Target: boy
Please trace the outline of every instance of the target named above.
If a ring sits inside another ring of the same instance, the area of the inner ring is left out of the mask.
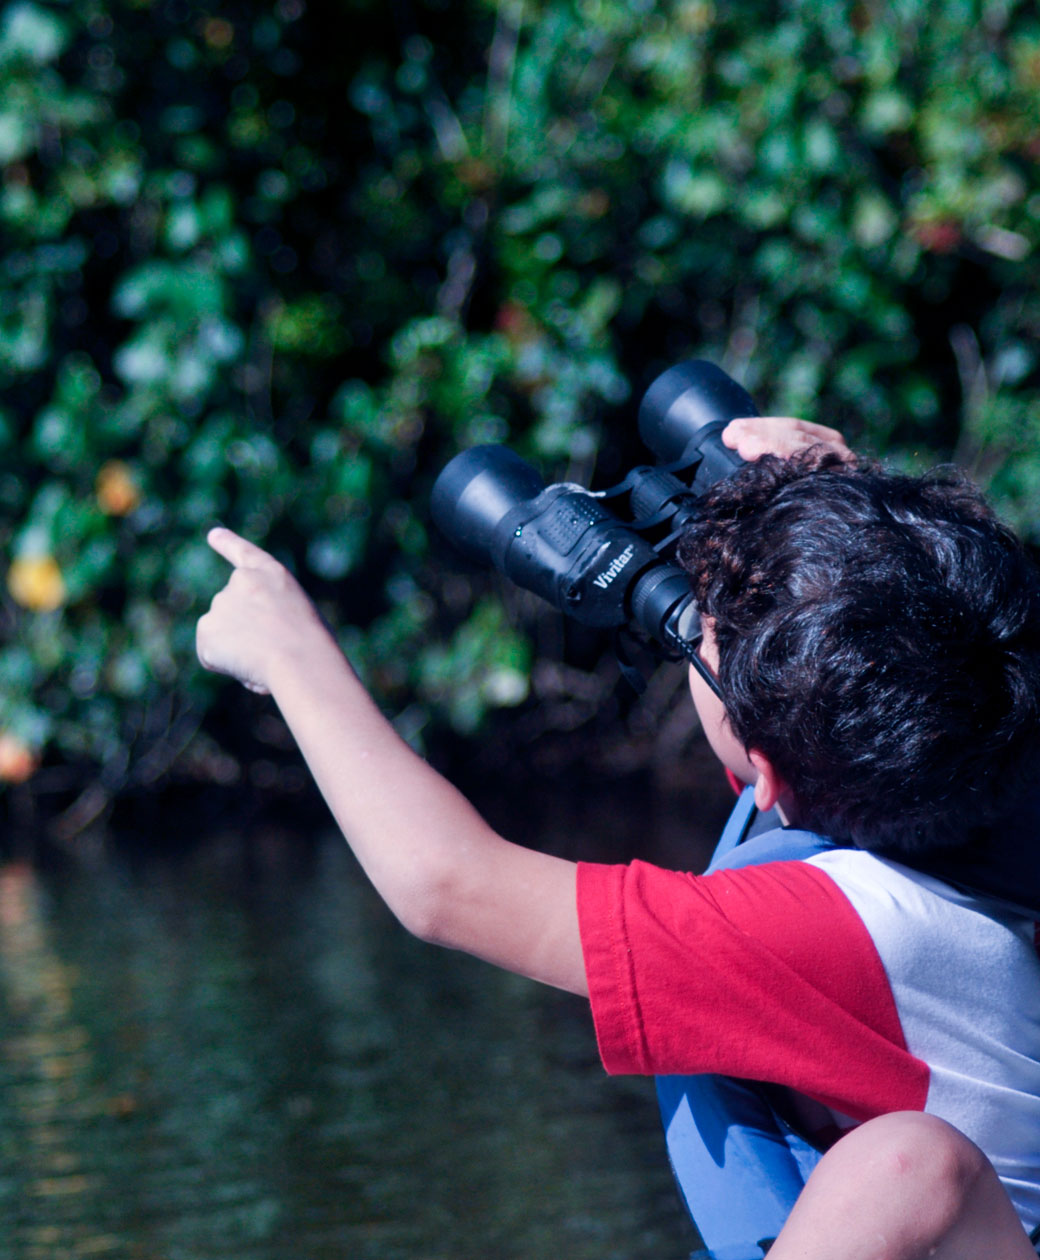
[[[770,1253],[774,1260],[962,1257],[1035,1258],[1025,1231],[1040,1220],[1040,973],[1029,916],[916,873],[907,864],[985,842],[1036,767],[1040,694],[1040,587],[1020,548],[962,481],[897,478],[851,462],[838,433],[802,422],[757,419],[733,422],[723,439],[753,464],[708,494],[680,552],[705,618],[700,657],[717,681],[717,691],[691,671],[692,696],[708,739],[728,770],[753,788],[756,806],[833,841],[818,857],[696,877],[646,867],[580,866],[511,844],[493,832],[457,792],[403,744],[370,700],[299,586],[272,557],[227,530],[213,530],[209,542],[235,569],[197,629],[201,662],[275,698],[339,824],[374,885],[406,927],[425,940],[462,949],[537,980],[589,996],[607,1070],[661,1073],[718,1072],[776,1083],[791,1091],[801,1124],[828,1148]]]

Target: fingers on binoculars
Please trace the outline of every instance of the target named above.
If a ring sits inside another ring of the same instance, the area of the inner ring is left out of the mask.
[[[743,458],[754,460],[765,453],[785,457],[805,448],[822,444],[842,454],[849,453],[842,434],[830,427],[792,417],[765,416],[734,419],[722,434],[726,445],[736,449]]]

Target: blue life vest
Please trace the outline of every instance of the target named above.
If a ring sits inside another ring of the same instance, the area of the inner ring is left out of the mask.
[[[768,1088],[755,1083],[711,1074],[658,1076],[656,1084],[670,1161],[685,1203],[707,1249],[694,1254],[700,1260],[761,1260],[769,1243],[777,1236],[821,1153],[787,1124],[769,1101]],[[831,842],[813,833],[779,827],[779,820],[757,816],[752,788],[744,789],[713,855],[708,871],[781,860],[806,858],[833,847]]]

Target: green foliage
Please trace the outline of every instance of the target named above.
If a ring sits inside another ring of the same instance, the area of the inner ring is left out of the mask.
[[[222,578],[202,540],[206,525],[222,519],[294,563],[384,699],[407,711],[412,732],[439,720],[471,733],[489,709],[524,699],[528,648],[475,578],[455,576],[430,539],[424,509],[433,475],[458,447],[507,440],[542,462],[548,476],[610,477],[643,455],[632,435],[632,401],[660,369],[694,354],[721,362],[769,409],[837,423],[860,442],[913,466],[951,456],[970,466],[1016,525],[1040,540],[1037,217],[1040,212],[1040,21],[1025,0],[790,0],[749,8],[726,0],[418,0],[397,16],[374,3],[307,9],[302,0],[206,6],[191,0],[14,0],[0,14],[0,272],[0,545],[10,574],[1,613],[0,726],[30,749],[101,766],[109,790],[156,777],[194,736],[218,693],[192,662],[192,625]]]

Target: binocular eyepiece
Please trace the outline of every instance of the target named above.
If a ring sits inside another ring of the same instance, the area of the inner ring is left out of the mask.
[[[633,469],[617,487],[594,493],[574,483],[545,484],[535,468],[505,446],[480,445],[460,453],[443,469],[432,490],[431,513],[441,531],[469,558],[495,567],[518,585],[546,599],[555,608],[588,626],[604,628],[636,627],[669,652],[697,661],[693,648],[699,638],[699,621],[686,574],[667,557],[703,490],[739,467],[743,461],[721,442],[721,432],[731,419],[758,414],[751,397],[716,365],[694,359],[667,370],[651,384],[639,407],[639,434],[660,463]]]

